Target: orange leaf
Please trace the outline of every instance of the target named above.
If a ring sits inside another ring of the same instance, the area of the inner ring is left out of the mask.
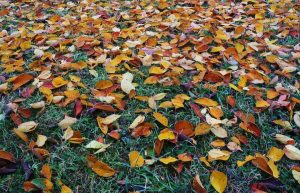
[[[144,160],[143,156],[140,155],[138,151],[133,151],[129,153],[129,158],[131,167],[141,167],[143,166],[145,161]]]
[[[48,164],[44,164],[42,167],[41,174],[46,178],[50,180],[51,180],[52,174],[52,172],[50,166]]]
[[[189,122],[185,120],[182,120],[175,123],[175,130],[176,130],[178,134],[182,134],[188,137],[190,137],[194,135],[194,126]]]
[[[18,76],[14,79],[13,84],[14,84],[13,89],[14,90],[18,89],[18,88],[27,83],[34,78],[32,75],[28,74],[22,74]]]
[[[114,175],[115,175],[115,170],[109,166],[105,163],[96,159],[94,156],[90,155],[88,157],[87,155],[88,167],[89,167],[97,174],[100,176],[105,177],[110,177]]]

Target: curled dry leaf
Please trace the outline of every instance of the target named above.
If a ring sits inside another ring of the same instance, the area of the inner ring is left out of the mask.
[[[252,164],[257,167],[263,171],[276,178],[280,177],[279,176],[279,172],[277,167],[274,163],[274,161],[270,160],[268,162],[267,158],[260,154],[256,154],[255,159],[252,160]]]
[[[19,125],[17,129],[18,131],[23,132],[25,133],[30,132],[34,130],[36,129],[34,128],[36,128],[38,124],[36,122],[32,121],[27,121],[29,122],[25,122]]]
[[[292,169],[292,174],[294,178],[298,183],[299,185],[300,183],[300,171],[298,171],[294,169],[293,171]]]
[[[30,106],[34,109],[40,109],[45,107],[45,101],[39,101],[41,102],[31,103]]]
[[[292,145],[286,145],[284,149],[283,148],[284,153],[289,159],[294,160],[300,161],[300,150],[294,146]]]
[[[97,151],[93,154],[95,154],[106,151],[106,149],[112,144],[105,144],[95,140],[93,140],[85,146],[85,148],[92,149],[97,149]]]
[[[138,115],[140,116],[136,117],[136,119],[130,124],[129,129],[134,129],[135,127],[143,122],[144,122],[145,118],[146,117],[142,115]]]
[[[125,93],[130,94],[131,91],[134,90],[135,90],[135,88],[133,84],[132,83],[134,77],[133,74],[129,73],[131,72],[126,72],[126,73],[122,75],[121,88]]]
[[[37,146],[40,147],[44,146],[45,142],[47,141],[47,137],[43,135],[38,135],[36,143]]]
[[[58,125],[60,127],[63,129],[65,129],[71,126],[77,122],[77,119],[72,117],[70,117],[66,115],[65,115],[64,119],[59,122]]]
[[[194,177],[192,184],[193,189],[197,192],[195,193],[206,193],[206,189],[204,188],[202,183],[198,174]]]
[[[287,136],[280,134],[276,134],[275,137],[275,139],[283,144],[287,144],[285,145],[290,144],[292,145],[295,144],[295,140]]]

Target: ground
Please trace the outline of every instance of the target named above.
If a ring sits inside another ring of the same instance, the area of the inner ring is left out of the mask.
[[[299,79],[299,6],[296,1],[246,1],[238,2],[218,1],[113,1],[40,1],[16,1],[0,1],[0,79],[0,150],[13,154],[15,161],[5,159],[0,155],[0,166],[4,168],[12,165],[13,172],[0,172],[0,192],[26,192],[26,180],[36,191],[60,192],[62,187],[60,180],[74,192],[202,192],[215,192],[216,188],[210,177],[214,171],[220,171],[228,177],[225,192],[248,192],[262,190],[268,192],[298,192],[300,186],[291,171],[299,171],[299,157],[293,160],[285,154],[274,166],[280,173],[278,178],[268,162],[273,161],[267,154],[273,146],[288,155],[286,147],[289,143],[299,149],[299,125],[294,121],[300,106]],[[88,165],[87,157],[96,151],[85,147],[92,139],[110,145],[104,152],[93,155],[114,169],[115,173],[109,177],[98,176]],[[68,126],[74,131],[80,131],[85,140],[81,143],[74,143],[63,137],[67,130],[59,125],[65,116],[75,117],[77,122]],[[133,137],[129,127],[139,115],[143,115],[146,122],[154,125],[148,136]],[[163,150],[158,154],[154,145],[162,131],[167,127],[176,136],[175,140],[164,140]],[[29,121],[33,121],[38,124],[33,131],[27,132],[28,141],[22,139],[12,130]],[[209,158],[208,153],[213,149],[229,152],[231,158],[224,160],[219,157],[208,166],[199,157]],[[54,188],[40,186],[34,183],[34,179],[48,179],[40,171],[45,163],[53,171],[50,180]],[[226,133],[226,138],[218,132],[197,134],[197,125],[206,122],[212,127],[222,126]],[[268,165],[255,165],[253,160],[241,167],[237,166],[237,161],[260,152]],[[97,117],[105,118],[112,114],[121,115],[118,119],[108,124],[108,135],[99,128]],[[184,119],[193,125],[191,136],[186,136],[175,129],[175,124]],[[129,153],[137,150],[146,161],[140,168],[130,165]],[[133,76],[133,80],[124,83],[134,87],[128,93],[122,84],[125,72]],[[153,116],[153,112],[160,112],[169,121],[166,127]],[[95,109],[96,103],[111,105],[117,112]],[[48,141],[39,148],[36,144],[38,135],[46,136]],[[193,178],[198,175],[204,187],[200,190],[195,188]],[[161,100],[156,100],[156,108],[148,101],[157,94],[165,95]],[[47,150],[50,155],[38,156],[32,152],[38,148]],[[293,139],[286,143],[275,139],[277,133]],[[158,160],[170,156],[178,160],[173,163],[165,164]],[[210,124],[209,120],[230,120],[234,123]],[[220,118],[209,111],[215,106],[222,111]],[[177,156],[186,153],[193,159],[185,162]],[[40,108],[31,108],[33,103],[44,101],[45,105]],[[114,96],[114,101],[106,102],[98,97]],[[234,150],[227,146],[230,141],[242,149]],[[65,96],[64,100],[54,103],[53,96]],[[51,74],[45,78],[38,78],[43,71]],[[111,136],[113,130],[121,136],[117,139]],[[247,125],[252,122],[261,134]],[[218,105],[209,105],[206,99],[211,99]],[[53,81],[57,77],[64,78],[58,84]],[[234,98],[235,104],[231,105],[227,96]],[[166,101],[170,103],[165,107],[158,106]],[[246,144],[240,139],[241,135],[248,140]],[[198,98],[205,99],[205,103],[196,102]],[[22,74],[30,74],[27,82]],[[43,88],[48,89],[52,94],[45,94]],[[194,103],[201,112],[191,108]],[[225,145],[212,144],[221,140]],[[242,129],[241,122],[246,122],[246,128]],[[29,170],[24,169],[24,163],[29,166]],[[266,94],[272,91],[274,98]],[[151,54],[151,60],[144,59]],[[72,91],[69,97],[65,91]],[[177,96],[180,104],[174,102]],[[98,82],[104,83],[96,88]],[[253,114],[254,122],[249,119]],[[25,175],[26,171],[33,174]]]

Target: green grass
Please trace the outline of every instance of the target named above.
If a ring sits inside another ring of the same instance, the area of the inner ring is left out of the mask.
[[[215,192],[209,181],[211,170],[216,169],[227,174],[229,183],[226,191],[239,193],[250,192],[250,185],[265,179],[271,179],[270,175],[266,174],[249,163],[239,169],[236,164],[237,160],[244,160],[245,156],[257,153],[266,154],[272,146],[283,148],[283,146],[274,140],[275,133],[283,133],[282,127],[272,124],[272,120],[278,119],[289,120],[289,112],[283,109],[269,110],[259,113],[254,112],[255,101],[253,96],[248,96],[245,92],[239,93],[225,85],[219,87],[217,93],[212,93],[202,82],[189,91],[179,85],[175,85],[163,87],[159,84],[153,85],[147,85],[143,84],[145,78],[149,76],[148,67],[138,68],[144,75],[135,74],[134,82],[139,85],[136,89],[137,95],[149,97],[159,93],[167,93],[166,97],[158,103],[172,99],[176,94],[186,94],[190,96],[192,101],[200,97],[212,96],[222,107],[224,114],[223,118],[231,119],[237,110],[253,114],[256,119],[256,123],[262,131],[261,139],[256,137],[235,125],[231,127],[223,127],[228,131],[229,137],[224,139],[227,144],[231,137],[237,134],[244,134],[248,139],[248,144],[242,146],[243,151],[233,152],[229,161],[214,161],[211,168],[204,165],[198,158],[202,156],[207,156],[207,152],[214,148],[209,144],[218,138],[211,133],[206,135],[195,137],[196,144],[186,141],[181,141],[176,144],[166,142],[163,151],[159,157],[155,156],[153,148],[156,139],[160,131],[165,128],[154,119],[150,112],[146,117],[146,121],[155,124],[152,133],[147,139],[143,137],[136,139],[132,137],[128,127],[140,113],[135,113],[135,110],[148,108],[148,103],[139,101],[135,99],[126,100],[126,110],[117,113],[122,115],[117,124],[121,129],[121,140],[115,140],[108,136],[104,136],[98,127],[96,120],[97,115],[108,116],[106,112],[97,111],[93,113],[82,113],[78,118],[78,122],[71,127],[75,130],[79,130],[86,141],[78,145],[62,141],[63,131],[57,124],[66,115],[73,116],[73,108],[74,104],[70,104],[66,107],[60,107],[54,104],[47,105],[45,110],[41,115],[34,111],[32,117],[21,121],[35,120],[39,124],[35,132],[29,133],[30,139],[36,140],[37,134],[44,134],[50,139],[44,147],[51,153],[45,160],[41,161],[30,152],[24,142],[11,131],[15,126],[6,113],[6,104],[20,97],[18,90],[5,95],[1,95],[0,102],[0,149],[13,153],[17,160],[23,160],[29,164],[33,173],[31,178],[37,178],[41,177],[40,171],[43,164],[48,163],[53,170],[52,181],[54,185],[54,192],[60,192],[60,187],[57,181],[60,179],[75,192],[99,192],[104,193],[138,191],[142,192],[187,193],[192,192],[191,181],[195,175],[199,174],[202,182],[208,192]],[[116,170],[118,174],[110,178],[103,178],[94,173],[87,165],[86,156],[95,152],[84,147],[89,141],[96,139],[101,136],[105,138],[106,143],[113,144],[104,152],[96,155],[97,159],[101,160]],[[109,79],[102,65],[95,67],[99,77],[92,76],[86,68],[80,71],[71,71],[63,77],[69,81],[69,75],[78,75],[87,88],[79,88],[80,93],[88,94],[89,99],[93,98],[89,91],[100,80]],[[168,118],[171,129],[178,120],[188,120],[195,126],[201,121],[188,105],[189,100],[182,109],[158,109],[163,114]],[[0,192],[21,192],[24,180],[24,173],[20,166],[14,174],[0,175]],[[284,156],[278,164],[280,172],[280,181],[285,184],[286,191],[296,193],[300,188],[299,184],[294,180],[289,167],[295,163]],[[185,163],[183,171],[179,174],[174,170],[173,165],[165,165],[157,161],[160,157],[170,156],[176,156],[181,153],[190,153],[194,158],[191,163]],[[130,168],[128,153],[135,150],[139,151],[147,159],[156,159],[156,163],[152,165],[146,165],[140,168]],[[44,96],[37,90],[32,96],[20,104],[20,107],[29,108],[31,103],[44,100]],[[0,25],[1,30],[6,30],[10,33],[16,30],[20,21],[3,21]],[[78,49],[73,53],[72,58],[74,62],[87,61],[90,57],[85,51]],[[298,39],[289,35],[286,37],[278,40],[277,44],[292,47],[299,43]],[[26,62],[25,67],[27,73],[29,70],[28,66],[33,60],[33,48],[25,52],[22,56]],[[48,8],[42,10],[46,14],[57,14],[63,17],[73,11],[69,10],[54,10]],[[279,82],[285,86],[294,85],[297,79],[294,75],[291,80],[284,78],[280,78]],[[236,106],[232,109],[225,100],[228,95],[232,95],[236,100]],[[132,25],[121,21],[115,22],[119,29],[128,28]],[[116,46],[122,46],[127,39],[118,38],[112,43]],[[168,42],[173,39],[170,34],[162,35],[161,42]],[[192,77],[184,73],[180,78],[181,82],[188,82]],[[211,29],[201,32],[206,36],[214,36]],[[130,7],[121,7],[120,12],[130,12]],[[223,63],[219,69],[228,69],[229,63]],[[253,57],[264,60],[260,53],[254,53]],[[289,134],[298,142],[300,140],[299,135]],[[182,33],[178,28],[171,32],[178,35]],[[157,31],[157,28],[150,26],[146,31]],[[53,48],[48,48],[51,53],[56,54],[57,50]],[[248,41],[255,41],[254,37],[248,36]],[[138,53],[137,48],[130,48],[134,53]],[[292,96],[300,97],[300,93],[293,93]],[[212,42],[210,46],[217,46],[217,42]],[[177,6],[169,6],[172,11]],[[235,24],[242,24],[242,21],[236,21]],[[39,72],[30,72],[36,76]],[[202,7],[209,7],[206,2]],[[118,73],[125,73],[124,68]],[[273,77],[277,74],[270,74],[269,77]],[[3,70],[0,66],[0,76]],[[232,80],[235,85],[238,80]]]
[[[14,153],[17,158],[26,160],[31,165],[34,177],[40,176],[39,172],[43,163],[49,163],[53,170],[53,183],[60,179],[74,190],[78,189],[83,192],[109,192],[137,190],[151,192],[191,192],[191,180],[195,174],[199,174],[208,192],[212,193],[213,189],[209,183],[210,169],[215,168],[221,171],[230,171],[228,192],[244,192],[251,183],[270,177],[250,164],[240,168],[236,166],[236,160],[243,160],[245,156],[259,152],[264,154],[272,146],[281,146],[272,139],[281,128],[270,123],[270,121],[279,118],[287,118],[287,113],[283,111],[267,111],[259,114],[255,114],[257,123],[262,130],[262,135],[260,139],[256,138],[237,127],[227,127],[230,136],[240,133],[246,135],[250,143],[242,146],[243,152],[235,152],[227,162],[216,161],[212,163],[212,168],[208,168],[196,158],[205,155],[212,147],[208,144],[217,138],[210,134],[196,137],[197,145],[184,141],[175,146],[171,144],[166,144],[161,156],[176,156],[181,153],[188,152],[194,156],[194,162],[185,165],[183,172],[179,174],[170,166],[165,166],[160,163],[135,169],[130,168],[128,157],[130,151],[136,150],[142,153],[147,151],[149,155],[153,155],[153,143],[163,127],[150,116],[146,116],[146,121],[154,122],[155,126],[153,132],[148,138],[133,139],[127,128],[137,115],[134,111],[143,108],[147,108],[147,102],[143,103],[136,100],[128,100],[127,109],[121,113],[120,125],[122,137],[120,141],[105,137],[107,143],[113,144],[106,152],[96,155],[99,159],[107,163],[119,172],[115,177],[107,179],[99,177],[86,166],[86,155],[93,152],[83,147],[86,143],[102,135],[96,123],[96,116],[100,113],[83,114],[72,128],[81,131],[83,136],[87,138],[85,143],[78,145],[74,145],[62,141],[63,132],[57,125],[65,114],[72,115],[72,104],[65,108],[52,105],[47,106],[46,111],[41,115],[32,117],[39,125],[33,137],[38,133],[57,140],[58,144],[47,143],[45,147],[52,153],[47,159],[41,162],[29,152],[20,139],[9,130],[14,127],[10,121],[2,121],[0,127],[6,129],[1,129],[2,144],[0,148]],[[233,110],[225,102],[227,95],[231,94],[236,98],[237,104],[235,110],[242,110],[249,113],[255,113],[251,110],[254,103],[253,97],[238,93],[224,86],[220,88],[214,98],[221,104],[225,113],[225,118],[232,118]],[[135,80],[140,85],[137,89],[137,94],[148,96],[163,92],[168,93],[165,100],[170,99],[174,94],[187,93],[181,86],[162,87],[143,85],[141,77],[137,76]],[[182,109],[176,110],[172,109],[160,110],[169,119],[171,128],[177,120],[189,120],[195,125],[201,121],[187,106]],[[22,187],[24,176],[19,168],[16,173],[1,177],[0,191],[19,191]],[[279,163],[281,174],[280,180],[287,185],[287,190],[292,191],[296,185],[292,178],[291,173],[284,166],[293,163],[284,157]],[[91,86],[99,80],[107,77],[100,66],[97,70],[101,76],[92,80],[87,76],[82,79]],[[201,85],[191,90],[197,98],[211,93]],[[42,96],[36,94],[24,102],[23,106],[28,108],[30,103],[40,101]],[[55,182],[55,190],[59,191],[59,186]],[[125,185],[117,184],[124,179]],[[4,108],[4,100],[1,107]],[[150,156],[144,158],[155,158]],[[295,137],[297,141],[300,137]]]

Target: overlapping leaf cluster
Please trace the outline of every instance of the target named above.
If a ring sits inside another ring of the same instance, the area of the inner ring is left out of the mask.
[[[235,163],[235,167],[241,167],[250,162],[273,179],[270,183],[255,183],[250,187],[253,192],[266,191],[280,182],[280,159],[294,160],[294,165],[288,167],[294,178],[294,184],[300,183],[300,152],[298,143],[300,122],[299,68],[300,58],[299,29],[299,4],[293,1],[262,1],[244,0],[240,2],[230,1],[198,1],[194,0],[178,1],[102,1],[96,0],[74,1],[0,1],[1,6],[0,57],[0,92],[6,107],[2,117],[15,125],[11,128],[2,128],[19,137],[22,141],[16,138],[16,143],[20,143],[38,159],[45,162],[51,155],[51,148],[45,145],[54,141],[48,138],[34,118],[46,113],[48,107],[72,108],[73,112],[68,112],[55,125],[61,128],[61,138],[55,140],[86,147],[95,155],[86,154],[86,165],[101,177],[114,177],[118,175],[118,168],[112,168],[109,163],[104,163],[98,155],[110,148],[119,148],[113,144],[129,134],[132,140],[154,136],[153,147],[153,155],[141,148],[127,152],[126,162],[133,168],[152,167],[161,164],[180,175],[182,171],[190,169],[191,162],[199,162],[210,170],[210,183],[217,192],[224,192],[230,180],[228,170],[221,171],[215,163],[224,164],[233,157],[242,153],[244,148],[249,149],[248,139],[260,141],[264,131],[257,122],[261,113],[282,111],[286,116],[268,121],[274,126],[272,136],[277,145],[259,152],[255,151]],[[41,170],[41,176],[27,177],[23,187],[25,191],[42,190],[47,193],[53,191],[53,183],[51,166],[45,163]],[[209,151],[197,155],[188,150],[182,153],[174,154],[168,153],[165,147],[175,147],[186,141],[196,147],[201,141],[203,136],[211,136]],[[88,138],[83,135],[81,130],[72,128],[83,116],[91,116],[99,128],[97,138]],[[12,152],[0,151],[1,173],[10,173],[16,170],[15,166],[18,162]],[[157,87],[181,86],[183,92],[161,92],[146,96],[137,91],[145,85]],[[133,122],[122,125],[122,114],[132,107],[128,105],[130,101],[146,104],[146,108],[135,110]],[[196,192],[205,192],[209,182],[201,179],[198,173],[192,173],[191,186]],[[238,107],[237,94],[253,97],[254,103],[248,106],[251,110]],[[171,118],[178,112],[192,112],[197,118],[196,124],[187,119],[178,120]],[[227,88],[228,92],[223,101],[216,96],[221,88]],[[57,178],[56,183],[61,188],[61,192],[73,192]],[[208,90],[209,94],[198,93],[195,89],[201,86]],[[96,83],[83,81],[86,76],[98,79]],[[37,95],[42,100],[31,102],[26,107],[26,102]],[[105,70],[106,78],[101,77],[99,69]],[[232,132],[232,128],[239,128],[238,132]],[[281,185],[279,190],[284,191]]]

